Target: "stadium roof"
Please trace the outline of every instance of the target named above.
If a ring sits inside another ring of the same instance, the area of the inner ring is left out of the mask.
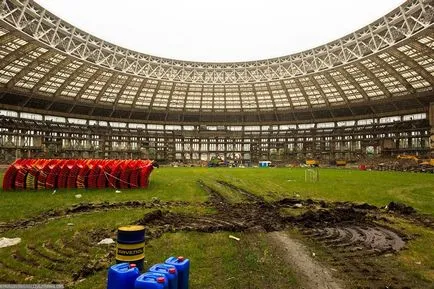
[[[189,62],[156,57],[125,49],[88,34],[58,18],[33,1],[9,0],[2,2],[0,11],[0,108],[65,115],[75,115],[89,118],[116,119],[155,122],[198,122],[213,123],[298,122],[346,118],[356,118],[407,111],[422,111],[433,98],[434,76],[434,34],[433,28],[434,16],[433,1],[425,0],[407,1],[390,13],[363,28],[340,39],[310,50],[282,57],[258,61],[226,63]]]
[[[76,27],[105,40],[129,49],[156,56],[180,60],[210,62],[227,62],[254,61],[282,56],[302,51],[325,44],[350,33],[381,17],[406,1],[404,0],[329,0],[325,1],[311,0],[296,1],[276,0],[210,0],[206,1],[196,0],[162,0],[156,1],[128,0],[123,6],[116,0],[34,0],[49,11]]]

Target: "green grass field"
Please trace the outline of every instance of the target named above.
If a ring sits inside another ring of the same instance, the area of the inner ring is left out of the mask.
[[[307,184],[304,179],[305,169],[273,168],[162,168],[153,171],[149,188],[145,190],[125,190],[116,194],[114,189],[106,190],[76,190],[0,192],[0,224],[33,217],[50,210],[66,208],[78,203],[120,202],[131,200],[153,201],[157,198],[162,201],[189,201],[189,207],[169,209],[178,212],[201,215],[210,213],[209,209],[198,206],[208,200],[208,194],[198,184],[199,180],[217,191],[233,203],[243,202],[243,198],[216,181],[224,181],[263,197],[267,202],[295,196],[330,201],[349,201],[359,203],[367,203],[383,207],[392,201],[402,202],[413,207],[420,213],[434,216],[434,176],[430,174],[347,170],[343,169],[320,169],[320,182]],[[100,230],[114,232],[118,226],[134,222],[152,209],[131,209],[91,212],[58,218],[29,228],[17,228],[5,231],[0,237],[20,237],[24,240],[18,246],[0,249],[0,278],[3,282],[21,280],[25,283],[36,283],[56,281],[68,284],[74,288],[104,288],[106,269],[114,259],[108,255],[115,247],[94,246],[87,237]],[[165,233],[161,238],[151,240],[146,247],[146,258],[148,266],[171,255],[187,255],[192,261],[191,288],[299,288],[296,273],[288,266],[275,266],[276,263],[283,263],[280,252],[271,246],[265,233],[236,233],[242,240],[238,242],[228,238],[229,232],[208,233],[190,232]],[[434,281],[434,231],[397,219],[396,226],[404,230],[414,239],[409,242],[408,248],[392,258],[405,271],[422,280]],[[103,260],[103,268],[74,281],[70,273],[87,264]],[[54,270],[52,264],[64,264]],[[79,199],[75,198],[76,193],[83,196]]]
[[[384,206],[393,201],[403,202],[423,213],[434,215],[434,176],[430,174],[421,174],[397,172],[362,171],[338,169],[321,169],[319,183],[305,183],[305,169],[271,168],[234,169],[224,168],[162,168],[154,170],[152,174],[150,185],[147,190],[128,190],[116,195],[114,190],[96,190],[92,191],[80,190],[58,190],[55,194],[51,191],[2,192],[0,207],[0,222],[31,216],[40,212],[55,208],[64,207],[79,202],[101,202],[105,201],[116,202],[128,200],[151,200],[154,196],[163,201],[174,200],[182,200],[192,202],[204,202],[207,198],[207,194],[197,185],[197,181],[201,180],[224,191],[215,181],[222,180],[232,183],[253,193],[262,196],[267,200],[276,200],[288,197],[292,197],[297,194],[302,198],[324,199],[330,201],[340,201],[365,202],[378,206]],[[74,196],[79,193],[83,195],[78,201]]]

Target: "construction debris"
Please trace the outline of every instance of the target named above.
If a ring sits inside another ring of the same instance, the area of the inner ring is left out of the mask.
[[[21,242],[21,238],[9,238],[3,237],[1,238],[0,239],[0,248],[3,248],[13,246],[19,244]]]

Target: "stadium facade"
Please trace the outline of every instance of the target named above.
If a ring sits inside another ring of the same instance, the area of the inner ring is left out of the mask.
[[[169,161],[188,161],[209,160],[212,156],[243,161],[320,159],[325,161],[339,159],[356,160],[369,154],[394,155],[403,153],[434,156],[434,6],[432,0],[409,0],[373,23],[340,39],[310,50],[277,58],[249,62],[217,63],[193,62],[156,57],[125,49],[88,34],[60,19],[31,0],[2,0],[0,9],[0,161],[8,162],[17,157],[152,158]]]

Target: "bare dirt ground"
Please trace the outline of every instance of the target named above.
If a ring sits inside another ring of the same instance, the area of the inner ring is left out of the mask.
[[[303,244],[291,238],[283,232],[274,232],[267,235],[270,239],[279,250],[283,252],[282,256],[287,263],[293,268],[297,274],[298,280],[301,285],[300,289],[315,289],[319,288],[328,289],[341,289],[346,288],[341,285],[342,281],[338,280],[332,276],[331,271],[313,258],[312,252],[307,249]]]

